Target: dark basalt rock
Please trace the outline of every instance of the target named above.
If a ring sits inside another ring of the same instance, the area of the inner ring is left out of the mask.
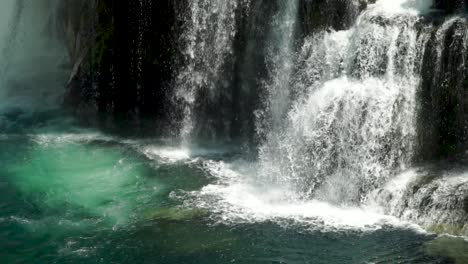
[[[73,68],[64,105],[91,123],[110,125],[121,122],[130,122],[132,127],[141,127],[141,120],[150,120],[151,127],[169,127],[172,132],[182,117],[181,103],[174,100],[174,80],[179,69],[184,64],[182,35],[187,19],[188,5],[186,1],[168,0],[155,1],[79,0],[64,0],[62,6],[64,30]],[[238,32],[235,38],[233,56],[226,62],[224,79],[219,85],[222,92],[211,98],[200,92],[195,111],[201,116],[198,130],[204,133],[210,130],[215,130],[232,138],[239,136],[253,138],[255,133],[255,110],[261,108],[259,100],[265,92],[262,88],[268,73],[265,52],[272,18],[280,6],[279,1],[251,1],[249,8],[240,4],[236,15]],[[326,29],[344,29],[352,25],[359,12],[371,1],[325,0],[318,1],[300,0],[300,26],[297,31],[307,34]]]
[[[468,196],[466,196],[463,202],[464,203],[464,207],[465,213],[467,213],[468,215]]]
[[[178,14],[183,1],[126,1],[104,0],[99,3],[98,8],[97,42],[95,46],[94,57],[99,73],[96,79],[97,83],[97,108],[99,113],[109,114],[125,119],[139,117],[156,117],[161,118],[166,115],[165,111],[170,108],[169,90],[173,77],[173,62],[177,52],[178,22]]]
[[[62,27],[58,29],[63,33],[63,39],[68,50],[70,63],[72,67],[63,104],[64,108],[74,112],[88,113],[92,113],[94,108],[92,102],[88,103],[87,98],[92,98],[93,94],[92,73],[94,69],[92,61],[93,57],[91,52],[95,38],[95,32],[94,28],[96,20],[96,7],[94,1],[71,0],[63,0],[60,3],[58,12]]]
[[[438,34],[442,25],[436,26],[433,30],[432,36],[427,45],[422,66],[422,81],[419,93],[419,100],[421,104],[419,116],[420,116],[418,130],[421,159],[432,159],[452,157],[462,155],[467,145],[468,109],[468,103],[466,99],[468,95],[468,75],[466,69],[466,45],[465,41],[468,24],[464,18],[459,18],[448,26],[446,30]]]
[[[445,10],[445,12],[449,13],[458,12],[464,10],[468,5],[468,1],[464,0],[434,0],[434,8]]]
[[[366,8],[368,1],[364,0],[359,1],[341,0],[300,0],[300,18],[304,34],[307,35],[322,31],[331,29],[336,30],[341,30],[349,28],[352,25],[359,14],[359,12]]]
[[[182,15],[178,13],[185,9],[185,1],[166,0],[160,1],[147,0],[143,1],[132,0],[128,1],[104,0],[95,1],[87,0],[64,0],[60,12],[64,25],[63,30],[73,66],[64,106],[91,123],[110,125],[116,127],[119,122],[129,122],[133,128],[141,127],[141,120],[152,120],[150,126],[154,129],[154,120],[173,120],[178,118],[169,112],[171,103],[171,87],[177,65],[179,38]]]
[[[400,191],[396,192],[383,189],[376,193],[376,200],[382,207],[388,209],[387,213],[392,214],[398,217],[417,223],[434,232],[439,233],[446,233],[456,235],[468,235],[468,182],[462,178],[467,178],[463,173],[466,169],[466,166],[456,169],[450,167],[459,166],[453,163],[444,164],[444,168],[432,167],[426,167],[418,170],[416,178]]]
[[[126,122],[131,129],[140,128],[146,119],[151,129],[167,127],[173,132],[181,119],[180,102],[174,101],[173,93],[175,76],[185,60],[181,54],[183,48],[180,40],[187,14],[187,0],[130,1],[104,0],[64,0],[61,5],[62,28],[73,67],[64,104],[68,108],[92,123],[107,124],[118,127],[120,122]],[[468,145],[468,90],[468,75],[466,69],[466,52],[464,45],[467,23],[461,18],[448,29],[442,39],[437,39],[436,32],[447,18],[443,13],[422,18],[419,26],[422,31],[426,25],[434,25],[432,37],[428,43],[422,64],[422,82],[418,97],[421,102],[418,127],[420,160],[460,156]],[[266,93],[263,87],[269,70],[266,61],[270,20],[279,9],[278,1],[251,1],[249,8],[240,6],[236,15],[238,32],[235,37],[233,56],[226,63],[226,80],[219,84],[223,91],[210,99],[201,92],[195,111],[201,114],[199,131],[217,130],[231,138],[242,136],[255,137],[255,110],[261,108],[260,98]],[[341,30],[349,28],[362,10],[375,0],[300,0],[298,37],[296,42],[300,44],[303,36],[326,30]],[[467,1],[438,0],[433,6],[451,13],[463,9]],[[376,75],[383,75],[386,61],[376,68]],[[392,22],[376,16],[374,23],[385,24]],[[438,53],[439,45],[442,51]]]

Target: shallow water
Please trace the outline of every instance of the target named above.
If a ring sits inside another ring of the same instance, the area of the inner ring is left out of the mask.
[[[464,263],[467,257],[460,253],[467,247],[463,239],[437,237],[423,232],[415,226],[359,208],[339,208],[318,202],[296,203],[283,199],[281,192],[276,192],[273,187],[249,185],[251,167],[236,154],[224,149],[182,149],[157,141],[119,138],[80,128],[62,120],[45,120],[35,117],[22,122],[22,126],[0,135],[0,258],[2,263]]]

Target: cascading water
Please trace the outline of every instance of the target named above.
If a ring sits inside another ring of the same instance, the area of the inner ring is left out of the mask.
[[[425,43],[429,39],[427,34],[418,34],[416,27],[419,17],[403,7],[404,1],[380,1],[362,14],[351,30],[318,34],[307,39],[299,55],[299,66],[290,90],[297,97],[286,120],[285,130],[272,132],[276,134],[260,149],[261,175],[275,183],[288,186],[301,197],[314,198],[338,204],[359,204],[365,200],[367,194],[388,180],[395,173],[410,165],[415,137],[416,92],[419,82],[419,69]]]
[[[298,53],[294,53],[292,39],[276,39],[283,49],[275,53],[285,57],[285,63],[270,63],[271,82],[267,85],[266,112],[258,120],[260,127],[268,127],[266,141],[260,146],[258,161],[247,163],[240,161],[231,164],[207,162],[205,166],[220,180],[217,184],[211,185],[198,192],[190,194],[189,206],[206,207],[222,214],[223,218],[252,221],[273,218],[295,217],[307,221],[318,218],[333,226],[371,224],[383,220],[378,216],[358,211],[350,214],[350,222],[342,222],[340,210],[321,202],[339,206],[362,206],[375,205],[375,193],[402,172],[411,167],[416,153],[418,104],[417,97],[421,81],[421,70],[427,46],[431,38],[432,26],[424,26],[422,14],[431,10],[428,1],[402,1],[381,0],[365,9],[350,30],[325,32],[309,36]],[[278,23],[286,26],[277,29],[275,36],[294,34],[293,18],[294,1],[290,1],[290,8],[283,8],[276,17],[286,20]],[[365,215],[361,217],[354,218],[354,213]],[[273,57],[270,61],[280,61]]]
[[[222,88],[222,84],[224,80],[229,73],[225,71],[226,62],[233,53],[233,46],[234,38],[237,32],[236,23],[236,10],[242,1],[217,1],[198,0],[189,2],[188,12],[186,22],[186,29],[181,40],[185,43],[184,57],[185,55],[185,65],[181,70],[176,81],[176,98],[183,101],[183,118],[181,132],[181,138],[184,143],[188,143],[197,122],[203,122],[197,118],[196,109],[202,100],[207,104],[214,100],[215,96]]]
[[[264,118],[257,121],[261,124],[257,124],[259,134],[265,134],[265,131],[277,130],[281,128],[285,114],[286,114],[290,103],[290,98],[289,90],[290,80],[294,67],[294,55],[295,34],[297,34],[298,22],[299,0],[293,0],[291,1],[280,1],[279,6],[279,12],[273,18],[270,27],[271,31],[268,37],[267,58],[267,67],[269,70],[269,81],[266,82],[265,87],[268,99],[265,102],[265,112],[260,116]]]
[[[197,0],[189,1],[113,0],[3,0],[0,11],[0,183],[0,260],[6,263],[401,263],[468,263],[467,241],[439,242],[439,238],[421,229],[468,237],[468,175],[465,168],[443,160],[423,162],[459,151],[462,164],[468,142],[468,106],[467,102],[468,22],[464,15],[431,10],[430,0]],[[64,105],[78,103],[80,108],[95,107],[103,121],[117,128],[104,132],[90,128],[57,108],[67,79],[72,75]],[[171,129],[177,121],[180,133],[177,138],[127,136],[127,129],[138,130],[146,125],[147,118],[159,123],[148,127],[149,131]],[[74,68],[68,68],[66,46]],[[85,96],[90,102],[78,102]]]
[[[456,140],[463,140],[466,128],[464,124],[465,116],[455,112],[449,103],[460,104],[465,96],[464,88],[466,77],[466,69],[468,41],[467,19],[462,16],[455,16],[438,25],[426,28],[426,32],[431,32],[431,42],[427,44],[422,74],[423,79],[420,92],[423,102],[421,109],[421,127],[420,136],[424,141],[435,142],[428,146],[433,149],[424,148],[424,157],[439,152],[446,153],[458,147]],[[371,194],[371,201],[379,206],[384,213],[394,215],[400,218],[423,225],[434,231],[466,236],[468,232],[467,220],[468,204],[468,179],[465,167],[454,164],[447,165],[435,165],[410,170],[399,175]],[[430,110],[429,106],[435,108]],[[435,139],[431,138],[435,134]]]

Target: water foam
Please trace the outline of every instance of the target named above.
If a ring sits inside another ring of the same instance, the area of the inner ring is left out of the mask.
[[[96,132],[92,132],[88,131],[89,132],[71,133],[53,133],[31,134],[28,135],[33,141],[41,145],[52,145],[56,144],[77,143],[88,143],[94,141],[113,141],[117,140],[116,138],[109,136]]]
[[[149,158],[154,160],[155,159],[162,159],[162,160],[167,162],[172,163],[178,162],[183,160],[187,160],[191,157],[189,149],[185,148],[172,147],[163,147],[147,146],[142,149],[142,152]]]
[[[222,224],[257,223],[272,221],[284,226],[299,225],[309,230],[330,231],[343,231],[347,230],[362,231],[374,231],[387,226],[402,228],[410,228],[421,232],[418,227],[409,223],[400,221],[398,218],[382,214],[372,207],[345,207],[335,206],[328,203],[316,200],[303,200],[287,191],[283,186],[264,186],[252,181],[251,173],[255,173],[255,165],[239,161],[232,163],[205,161],[203,166],[215,178],[215,183],[206,186],[200,190],[186,193],[180,198],[184,200],[185,206],[204,209],[210,211],[215,222]]]
[[[395,14],[408,13],[416,15],[426,13],[430,11],[433,4],[431,0],[379,0],[370,8],[375,8],[374,12],[375,11],[388,14]]]

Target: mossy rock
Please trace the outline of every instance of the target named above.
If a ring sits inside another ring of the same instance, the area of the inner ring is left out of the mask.
[[[97,7],[98,20],[98,24],[96,28],[96,41],[94,51],[94,61],[97,65],[101,65],[103,61],[104,57],[106,53],[111,52],[112,46],[112,42],[114,38],[114,34],[115,30],[113,12],[111,7],[104,1],[100,1]]]
[[[156,239],[165,242],[160,244],[165,252],[172,252],[180,255],[195,254],[211,254],[227,248],[239,247],[241,240],[230,229],[223,225],[210,225],[212,222],[202,217],[209,215],[206,211],[199,209],[169,208],[159,208],[147,212],[146,218],[150,221],[155,221],[155,223],[145,226],[138,236],[140,239],[147,240],[151,243]]]
[[[468,236],[468,226],[457,225],[449,224],[435,224],[427,227],[427,231],[433,232],[437,234],[448,234],[458,236]]]
[[[421,177],[418,178],[413,184],[413,189],[412,187],[413,193],[414,194],[415,194],[422,188],[430,184],[435,180],[439,178],[436,174],[432,173],[432,174],[425,175]],[[435,190],[436,189],[432,190],[435,191]]]
[[[190,220],[194,218],[198,218],[203,216],[207,213],[206,212],[200,209],[186,209],[180,208],[174,207],[176,208],[160,208],[152,210],[146,212],[145,217],[146,219],[155,220],[164,220],[181,221]]]
[[[450,258],[455,264],[464,264],[468,263],[468,242],[462,238],[445,236],[441,236],[431,241],[426,244],[425,247],[426,252],[430,255],[440,257],[440,256]]]

